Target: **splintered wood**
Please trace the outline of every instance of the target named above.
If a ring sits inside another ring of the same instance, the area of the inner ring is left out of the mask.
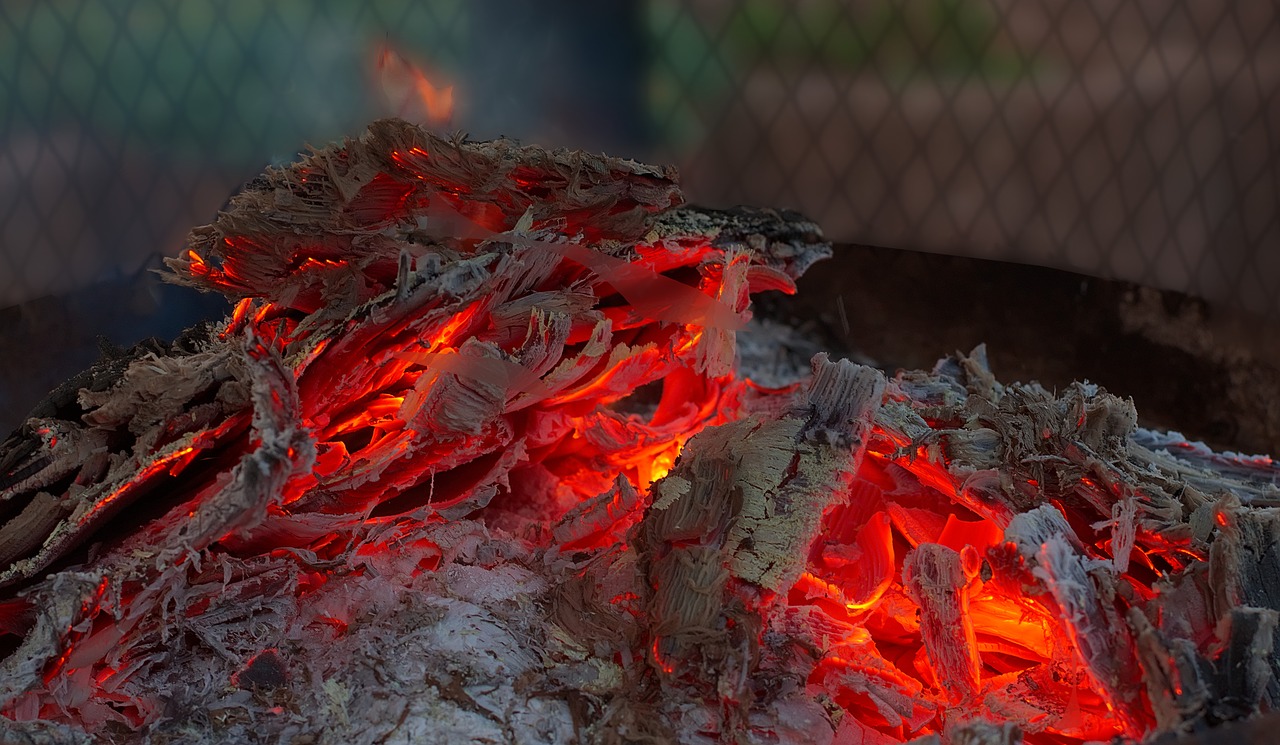
[[[173,280],[232,297],[236,309],[225,321],[102,364],[55,392],[0,449],[0,708],[0,740],[31,742],[527,742],[1062,743],[1242,732],[1280,702],[1280,467],[1267,458],[1223,454],[1138,426],[1133,404],[1084,383],[1059,392],[996,382],[980,349],[894,376],[819,353],[804,365],[780,365],[758,350],[777,346],[777,326],[748,321],[751,294],[782,289],[830,251],[816,227],[794,214],[763,210],[710,211],[683,207],[673,172],[631,162],[511,144],[446,141],[400,121],[377,122],[361,139],[326,148],[257,179],[170,264]]]

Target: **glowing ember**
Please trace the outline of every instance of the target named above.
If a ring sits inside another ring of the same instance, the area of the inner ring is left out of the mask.
[[[122,741],[200,731],[203,742],[324,730],[333,738],[526,737],[542,740],[633,738],[893,743],[940,734],[944,741],[1066,743],[1148,736],[1241,718],[1274,705],[1278,516],[1253,504],[1276,499],[1280,470],[1270,459],[1222,457],[1137,428],[1132,405],[1085,384],[1060,393],[995,383],[980,351],[895,377],[820,354],[796,384],[772,390],[753,383],[734,355],[753,291],[784,289],[827,249],[813,225],[772,212],[683,210],[671,173],[628,162],[493,143],[449,143],[401,122],[377,122],[366,136],[267,174],[170,264],[179,280],[238,300],[224,324],[162,356],[139,356],[105,389],[82,392],[77,410],[33,422],[0,453],[0,482],[10,521],[0,529],[1,628],[17,646],[0,669],[0,703],[15,732],[68,726]]]

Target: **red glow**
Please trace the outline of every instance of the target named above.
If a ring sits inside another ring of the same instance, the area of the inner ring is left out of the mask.
[[[766,390],[732,372],[732,334],[749,319],[749,290],[795,288],[781,270],[700,240],[641,242],[614,254],[591,243],[593,227],[585,212],[524,220],[542,175],[521,167],[502,177],[500,194],[480,194],[427,168],[448,156],[405,141],[383,156],[387,170],[358,183],[342,204],[342,217],[362,239],[408,229],[426,231],[429,242],[406,242],[387,256],[348,237],[304,236],[279,247],[259,235],[228,235],[205,254],[186,253],[185,277],[203,287],[240,297],[221,336],[250,349],[251,372],[237,371],[254,406],[219,426],[174,440],[75,518],[85,524],[104,521],[134,499],[172,493],[189,495],[177,511],[193,520],[222,485],[199,480],[219,462],[228,481],[247,469],[269,494],[256,524],[222,528],[191,555],[224,558],[246,574],[256,561],[279,572],[277,596],[307,602],[305,623],[323,634],[346,634],[360,616],[340,592],[348,578],[390,572],[409,581],[451,565],[456,548],[427,529],[536,511],[528,542],[554,537],[553,547],[580,564],[616,554],[637,560],[634,528],[657,500],[681,487],[681,453],[703,429],[761,414],[751,406],[770,397],[787,403],[805,384]],[[1116,496],[1122,487],[1099,470],[1066,485],[1036,469],[1007,475],[965,468],[958,454],[951,460],[937,424],[923,436],[876,427],[856,472],[843,474],[789,588],[746,588],[734,599],[743,615],[727,617],[707,635],[741,633],[750,614],[773,624],[744,647],[784,628],[798,640],[788,654],[810,666],[807,683],[872,741],[908,741],[991,710],[1020,724],[1030,745],[1057,745],[1143,734],[1156,720],[1147,701],[1119,701],[1107,691],[1063,601],[1045,587],[1044,570],[1005,537],[1015,510],[990,492],[1014,494],[1025,505],[1052,504],[1069,518],[1082,493]],[[64,647],[44,668],[47,687],[84,685],[91,704],[143,710],[142,703],[109,698],[129,679],[131,661],[115,653],[145,638],[148,617],[172,612],[191,619],[223,602],[215,593],[173,610],[129,581],[116,598],[100,591],[62,635]],[[1110,612],[1162,591],[1157,580],[1206,558],[1189,540],[1171,540],[1137,526],[1130,554],[1133,566]],[[656,632],[641,630],[633,653],[647,677],[692,675],[695,668]],[[646,593],[599,586],[605,609],[644,628]],[[5,712],[75,718],[49,691],[38,691]],[[1113,558],[1109,535],[1085,520],[1079,540],[1090,564]],[[421,71],[387,50],[380,63],[395,84],[418,93]],[[0,606],[0,631],[27,634],[34,614],[24,600]],[[470,262],[442,289],[423,280],[447,255]],[[886,399],[911,406],[903,389],[890,386]],[[201,587],[230,583],[212,574],[192,581]],[[920,571],[912,556],[946,558]],[[1213,519],[1228,530],[1232,515],[1218,511]]]
[[[660,639],[655,638],[651,646],[651,658],[655,666],[664,673],[669,675],[674,674],[676,668],[673,662],[664,660],[659,650]]]
[[[210,432],[210,437],[200,439],[200,444],[184,447],[155,459],[140,470],[136,478],[120,486],[104,498],[97,501],[81,518],[81,522],[88,523],[95,521],[104,515],[115,511],[120,503],[134,490],[139,489],[157,475],[167,471],[169,476],[177,476],[195,457],[200,446],[211,440],[216,433]],[[225,429],[232,429],[227,424],[231,424],[230,420],[224,424]]]

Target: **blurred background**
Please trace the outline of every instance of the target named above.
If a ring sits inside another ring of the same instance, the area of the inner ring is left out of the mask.
[[[236,189],[268,164],[289,161],[304,146],[359,133],[371,118],[404,112],[402,94],[425,78],[434,89],[452,88],[453,114],[440,127],[679,165],[689,200],[714,207],[745,203],[796,208],[818,220],[836,241],[1024,263],[1181,292],[1264,318],[1280,319],[1280,10],[1274,0],[778,0],[365,0],[6,0],[0,4],[0,359],[0,425],[11,423],[51,381],[38,379],[42,344],[63,357],[52,382],[93,361],[96,337],[126,345],[149,333],[169,337],[192,319],[219,311],[219,301],[159,286],[147,270],[178,251],[189,228],[207,222]]]

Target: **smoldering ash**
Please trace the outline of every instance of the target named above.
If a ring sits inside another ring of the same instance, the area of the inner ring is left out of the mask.
[[[168,279],[231,297],[235,310],[225,321],[189,331],[174,343],[103,363],[55,393],[0,450],[0,629],[8,643],[0,674],[4,738],[38,742],[821,742],[1070,743],[1191,733],[1273,709],[1280,699],[1278,467],[1268,459],[1224,455],[1139,427],[1132,403],[1082,383],[1059,392],[994,380],[981,349],[895,376],[820,353],[802,367],[764,370],[777,329],[750,322],[753,293],[794,290],[796,277],[831,250],[816,227],[797,215],[770,210],[685,208],[672,170],[575,152],[441,139],[402,121],[379,121],[361,136],[255,178],[213,224],[195,229]]]

